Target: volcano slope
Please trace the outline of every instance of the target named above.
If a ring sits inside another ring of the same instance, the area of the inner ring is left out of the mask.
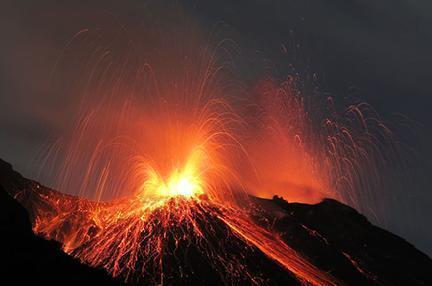
[[[112,278],[103,269],[94,269],[81,263],[63,252],[61,246],[58,242],[46,240],[33,234],[29,217],[28,212],[0,186],[0,266],[0,285],[63,285],[67,286],[91,284],[98,285],[124,285],[123,283]],[[14,179],[18,179],[17,183],[23,179],[18,176],[13,175]],[[6,166],[2,163],[2,167]]]
[[[157,208],[144,220],[145,224],[133,221],[127,215],[115,224],[105,224],[103,231],[95,221],[100,219],[88,215],[90,210],[110,208],[109,203],[101,204],[57,192],[25,178],[13,170],[8,163],[0,160],[0,185],[2,189],[0,215],[8,223],[2,223],[2,245],[5,249],[1,259],[10,266],[0,277],[4,282],[20,273],[27,277],[39,277],[39,281],[49,284],[40,277],[55,277],[72,286],[82,281],[114,286],[121,283],[147,285],[163,284],[168,285],[384,285],[432,285],[432,280],[429,274],[432,269],[432,260],[404,240],[369,223],[367,219],[351,208],[336,201],[327,199],[316,205],[289,203],[281,198],[266,199],[252,198],[250,208],[254,209],[250,218],[252,222],[269,232],[244,237],[259,240],[251,243],[234,233],[236,228],[249,223],[245,221],[228,221],[219,207],[208,202],[185,204],[181,201],[168,201],[166,208]],[[280,251],[288,256],[292,249],[307,261],[292,265],[303,265],[305,269],[298,269],[282,263],[276,258],[282,254],[266,251],[267,234],[273,234],[291,247]],[[58,241],[69,256],[60,251],[56,243],[33,235],[30,230],[30,221],[35,233],[45,238]],[[120,280],[112,279],[102,270],[93,267],[105,269]],[[42,263],[35,258],[35,253],[51,263]],[[49,219],[44,225],[40,219],[41,214]],[[167,209],[181,209],[181,212],[166,212]],[[190,215],[194,220],[183,219]],[[103,236],[113,232],[115,236]],[[31,246],[33,251],[24,251]],[[19,206],[17,201],[28,211]],[[72,257],[78,258],[82,264]]]

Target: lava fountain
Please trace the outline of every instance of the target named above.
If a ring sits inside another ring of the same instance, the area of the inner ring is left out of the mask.
[[[138,187],[132,195],[109,202],[91,202],[78,199],[72,200],[60,200],[54,196],[46,196],[43,201],[52,207],[47,210],[42,207],[35,207],[34,231],[39,234],[62,242],[66,252],[95,267],[103,267],[115,277],[119,277],[129,282],[146,282],[159,285],[172,280],[172,271],[179,271],[182,279],[192,279],[195,261],[184,261],[182,250],[193,248],[198,253],[193,256],[202,257],[227,285],[237,284],[264,285],[271,284],[271,277],[261,269],[257,269],[244,262],[245,257],[252,256],[258,251],[265,255],[279,267],[290,273],[305,284],[318,285],[335,285],[334,279],[314,266],[269,230],[255,223],[252,218],[256,211],[243,191],[233,191],[232,181],[227,181],[235,172],[223,164],[219,153],[212,148],[222,146],[212,141],[221,134],[230,138],[225,131],[217,131],[203,137],[205,141],[193,149],[183,164],[175,163],[166,175],[142,156],[133,157],[134,164],[132,170]]]
[[[215,49],[204,46],[194,38],[177,39],[190,44],[190,50],[173,48],[173,37],[159,39],[160,46],[149,50],[145,61],[131,60],[135,46],[131,44],[125,50],[112,44],[104,48],[88,40],[94,32],[85,29],[76,35],[67,48],[73,50],[73,44],[80,41],[80,49],[90,49],[77,80],[83,88],[72,90],[82,95],[76,107],[78,116],[69,130],[45,152],[41,169],[57,189],[74,196],[40,195],[41,204],[32,207],[34,233],[62,243],[65,252],[94,267],[103,267],[113,276],[128,281],[161,285],[168,283],[175,277],[189,281],[202,263],[210,266],[210,273],[228,285],[237,284],[262,285],[271,284],[272,271],[285,271],[306,285],[337,285],[336,281],[328,274],[321,271],[283,241],[269,228],[257,223],[253,217],[259,216],[259,210],[250,202],[249,192],[263,196],[303,190],[297,199],[316,201],[325,196],[339,197],[348,202],[356,201],[351,191],[339,191],[339,183],[342,179],[347,185],[355,183],[355,178],[349,176],[364,167],[361,156],[369,158],[367,153],[377,149],[378,144],[358,143],[347,129],[331,120],[325,121],[328,133],[321,133],[314,130],[303,100],[290,85],[266,84],[259,92],[264,100],[252,117],[240,115],[239,109],[248,105],[246,89],[235,78],[230,61],[217,56],[217,51],[227,51],[226,42],[219,43]],[[270,271],[256,260],[244,261],[261,252],[273,265]],[[66,52],[57,65],[65,65]],[[191,34],[189,30],[178,35]]]
[[[329,275],[321,271],[279,238],[277,234],[253,221],[259,212],[251,203],[239,170],[254,169],[240,136],[246,123],[235,110],[230,100],[243,91],[231,76],[229,63],[219,61],[215,51],[208,48],[195,50],[201,45],[192,42],[193,51],[184,55],[184,51],[166,52],[166,56],[181,53],[171,59],[169,68],[164,64],[137,63],[121,57],[129,52],[119,51],[120,60],[113,56],[113,50],[96,49],[86,64],[92,67],[87,75],[82,73],[84,84],[77,119],[71,129],[52,145],[43,160],[42,171],[49,171],[57,189],[76,196],[60,197],[54,194],[40,194],[41,204],[32,205],[33,230],[39,235],[61,242],[65,252],[92,266],[105,268],[111,275],[132,283],[168,284],[176,282],[193,280],[202,265],[208,265],[206,273],[225,284],[272,285],[271,275],[284,272],[288,283],[292,279],[313,285],[333,285],[336,281]],[[91,33],[86,30],[76,34],[75,40]]]

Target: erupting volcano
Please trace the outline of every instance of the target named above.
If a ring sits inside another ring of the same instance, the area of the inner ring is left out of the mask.
[[[117,40],[104,46],[103,30],[82,29],[69,41],[56,63],[51,80],[68,84],[65,94],[78,99],[71,103],[75,118],[69,121],[58,138],[49,142],[36,161],[41,172],[35,177],[54,188],[52,189],[22,177],[1,160],[0,177],[1,193],[14,208],[3,188],[27,210],[34,235],[58,242],[68,257],[94,269],[103,269],[113,281],[130,285],[371,285],[425,283],[431,282],[426,270],[432,265],[429,258],[401,239],[372,225],[352,207],[379,221],[385,221],[385,211],[380,206],[378,189],[385,183],[380,170],[397,177],[399,169],[391,174],[387,163],[399,160],[399,146],[390,129],[370,106],[364,103],[341,105],[330,97],[308,91],[297,76],[288,76],[282,80],[266,75],[246,84],[239,79],[233,58],[237,46],[228,40],[204,43],[198,32],[186,30],[171,37],[160,37],[149,32],[147,49],[139,51],[133,41],[128,41],[122,28]]]
[[[94,204],[73,199],[66,202],[51,202],[48,198],[48,203],[54,205],[52,209],[36,212],[34,232],[63,242],[65,251],[94,267],[103,267],[115,277],[119,276],[127,282],[135,282],[156,284],[187,283],[217,284],[221,283],[228,284],[272,285],[272,274],[287,276],[281,281],[292,282],[298,280],[307,284],[320,285],[334,285],[333,278],[315,267],[271,232],[251,221],[251,216],[243,210],[221,205],[208,198],[178,196],[155,199],[145,199],[138,197],[128,200],[106,204]],[[212,269],[207,278],[195,273],[203,269]],[[260,257],[262,252],[267,257]],[[292,275],[284,274],[285,270]]]
[[[198,117],[204,123],[193,122],[192,126],[169,134],[167,125],[160,131],[164,142],[171,142],[166,149],[156,149],[152,157],[163,158],[166,152],[171,154],[168,162],[149,160],[149,156],[130,156],[126,184],[132,190],[129,195],[106,202],[93,202],[80,198],[61,199],[54,193],[39,196],[30,206],[34,223],[33,231],[38,234],[62,242],[64,251],[94,267],[103,267],[114,277],[119,277],[126,282],[158,284],[173,284],[194,282],[201,284],[243,284],[258,285],[275,284],[271,278],[275,273],[283,277],[281,281],[292,282],[296,281],[312,285],[334,285],[337,281],[330,275],[320,270],[288,245],[263,222],[260,209],[251,202],[247,193],[236,182],[236,171],[225,156],[231,147],[243,152],[242,147],[227,130],[227,125],[222,113],[208,112],[209,105],[205,104]],[[98,186],[98,197],[103,194],[111,161],[102,168]],[[204,264],[212,279],[195,274]],[[99,148],[95,150],[96,155],[91,156],[90,166],[97,165]],[[79,127],[80,137],[85,136],[87,131]],[[175,117],[177,128],[184,126]],[[89,170],[86,175],[87,181],[92,174]],[[185,132],[184,137],[173,135]],[[22,195],[18,191],[17,198]],[[38,204],[43,201],[44,206]]]

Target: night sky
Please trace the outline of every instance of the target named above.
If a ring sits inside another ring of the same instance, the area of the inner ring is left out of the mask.
[[[398,140],[410,148],[414,156],[410,181],[412,185],[405,191],[392,194],[392,190],[385,190],[389,200],[399,200],[400,204],[391,204],[389,211],[392,218],[385,227],[399,234],[430,255],[432,251],[432,230],[429,225],[432,214],[431,172],[432,162],[432,131],[430,126],[432,101],[432,3],[426,0],[358,1],[335,0],[331,1],[305,0],[273,1],[228,1],[68,1],[0,1],[0,29],[1,33],[0,62],[0,158],[12,163],[17,170],[30,177],[35,175],[35,158],[49,138],[61,135],[75,111],[74,99],[64,95],[64,87],[51,82],[50,76],[57,59],[72,36],[83,29],[123,27],[131,38],[138,41],[148,28],[147,19],[175,29],[176,23],[169,11],[178,9],[200,28],[202,34],[221,33],[224,37],[233,39],[241,50],[239,58],[239,73],[246,84],[252,83],[270,70],[275,78],[282,79],[294,70],[304,82],[311,82],[324,96],[330,95],[341,101],[366,101],[374,107],[386,122],[393,126]],[[383,207],[390,206],[383,201]]]

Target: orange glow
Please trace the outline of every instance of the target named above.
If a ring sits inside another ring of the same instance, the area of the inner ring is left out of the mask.
[[[200,175],[200,166],[202,158],[197,155],[193,154],[188,160],[182,169],[174,169],[171,173],[168,178],[164,179],[154,168],[150,167],[146,170],[147,177],[142,187],[142,194],[150,196],[155,196],[167,198],[182,196],[187,198],[196,197],[204,193],[203,187],[204,183]]]
[[[325,150],[321,150],[315,139],[302,95],[297,92],[293,80],[288,80],[280,84],[271,79],[261,80],[254,90],[259,99],[259,104],[255,107],[258,112],[254,112],[254,117],[248,119],[254,127],[244,145],[248,152],[250,160],[255,170],[255,174],[247,173],[243,174],[245,184],[248,191],[257,196],[271,198],[275,195],[282,196],[290,202],[316,203],[327,197],[333,196],[326,174],[328,168],[323,157]]]
[[[91,266],[104,268],[115,277],[120,277],[127,281],[140,277],[149,279],[158,285],[163,285],[164,272],[169,265],[163,264],[163,257],[171,251],[165,247],[174,242],[176,246],[184,243],[196,246],[201,254],[206,256],[210,264],[220,272],[221,277],[232,279],[245,276],[247,281],[254,285],[263,285],[268,277],[253,276],[242,260],[238,260],[224,249],[233,240],[239,240],[244,244],[240,251],[251,252],[256,248],[296,276],[307,285],[338,285],[331,276],[314,266],[278,237],[278,235],[255,223],[251,219],[252,212],[236,207],[224,206],[210,199],[202,200],[181,195],[156,199],[148,197],[133,197],[127,200],[114,202],[107,204],[91,202],[76,198],[59,198],[54,194],[42,197],[43,205],[49,204],[52,208],[35,207],[35,220],[33,230],[40,235],[62,242],[65,251]],[[230,233],[230,237],[223,237],[219,231],[220,224]]]
[[[163,258],[172,239],[176,245],[185,242],[196,246],[199,252],[219,271],[221,276],[228,275],[235,282],[238,277],[247,277],[252,285],[266,284],[246,271],[241,262],[223,251],[227,241],[221,240],[212,224],[214,221],[230,232],[250,249],[257,249],[309,285],[337,285],[330,275],[319,270],[283,241],[278,234],[255,223],[252,217],[259,216],[251,206],[250,195],[265,197],[281,195],[291,201],[316,202],[325,197],[336,197],[355,205],[359,199],[352,193],[355,184],[362,180],[363,171],[373,173],[376,168],[369,156],[380,149],[375,141],[370,144],[372,136],[359,108],[351,109],[351,122],[359,122],[363,129],[355,133],[337,120],[321,119],[319,128],[315,128],[302,96],[296,90],[291,79],[281,83],[266,80],[257,90],[260,103],[248,101],[253,92],[245,94],[239,92],[238,83],[233,83],[232,77],[221,72],[228,70],[225,62],[219,63],[210,49],[192,50],[189,56],[175,54],[184,51],[169,43],[174,50],[167,51],[154,48],[156,63],[163,59],[168,62],[153,66],[148,63],[136,66],[128,57],[122,65],[108,59],[110,52],[98,49],[92,53],[94,66],[85,81],[85,94],[77,120],[70,130],[49,149],[41,167],[49,171],[57,190],[80,197],[77,201],[69,197],[60,198],[41,195],[41,200],[51,207],[37,206],[33,224],[35,233],[61,242],[65,251],[92,266],[105,268],[111,275],[127,280],[134,276],[146,276],[151,269],[155,284],[162,285],[164,273]],[[365,182],[362,187],[372,190],[372,184]],[[189,39],[180,39],[178,43],[190,43]],[[232,99],[242,98],[239,104]],[[245,110],[252,105],[256,110]]]

